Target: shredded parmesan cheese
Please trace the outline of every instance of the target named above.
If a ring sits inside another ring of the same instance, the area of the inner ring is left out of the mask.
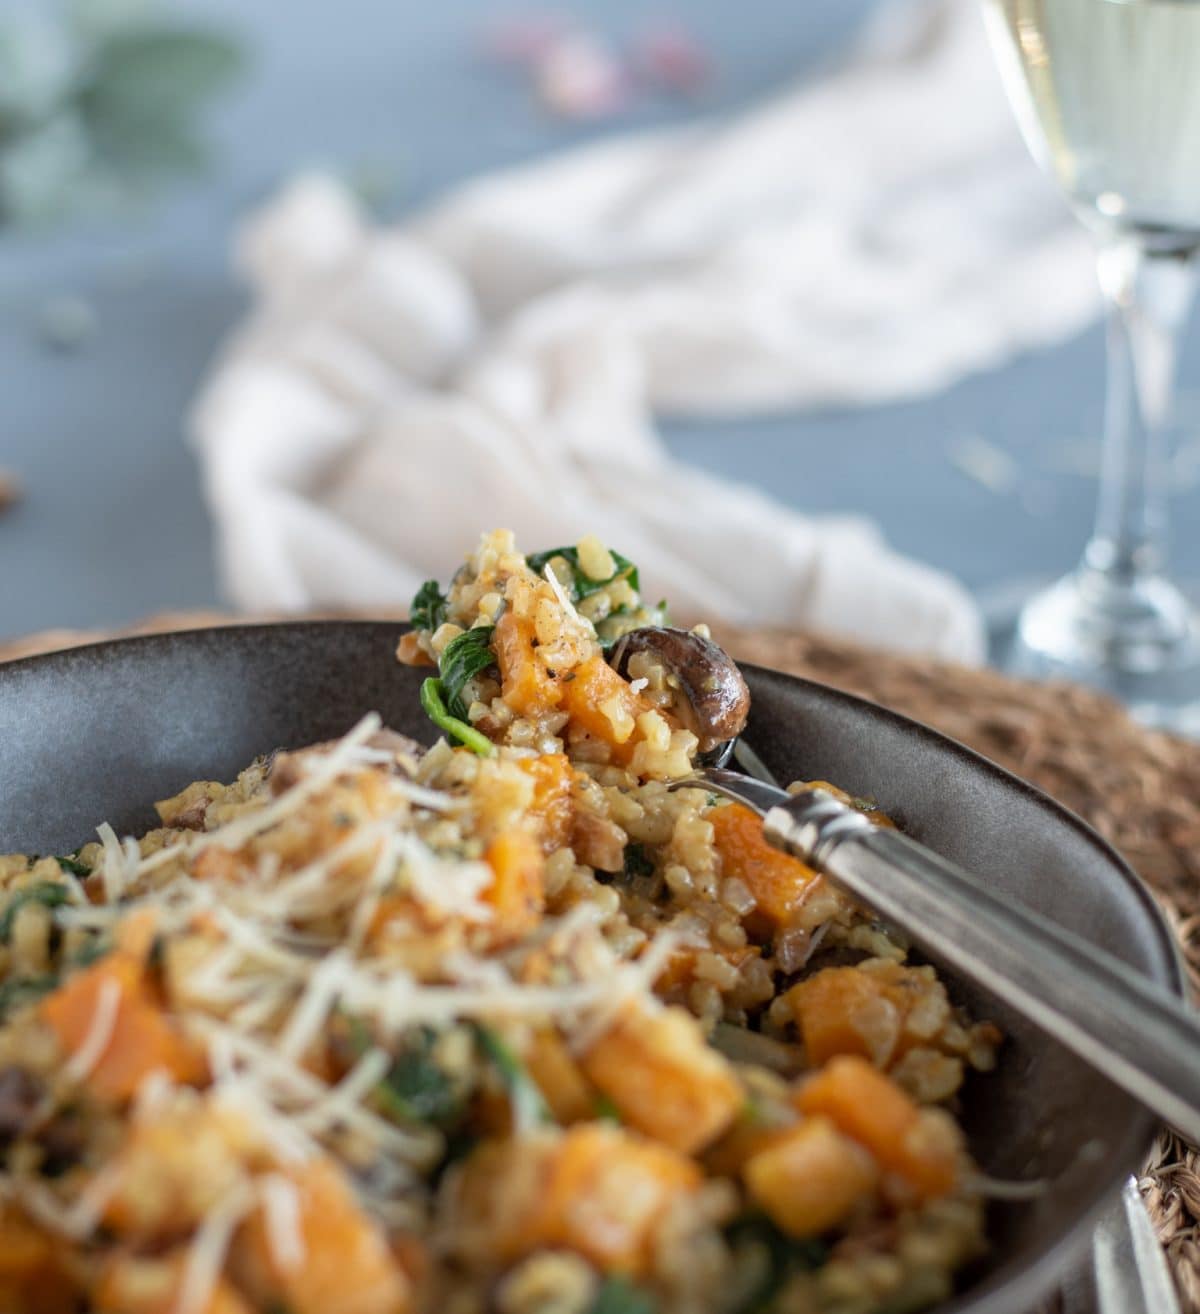
[[[196,1028],[204,1034],[211,1048],[214,1037],[222,1037],[239,1065],[239,1071],[259,1099],[292,1118],[292,1125],[300,1128],[302,1112],[321,1105],[328,1093],[327,1085],[273,1048],[214,1020],[196,1020]],[[309,1117],[309,1131],[324,1130],[315,1124],[341,1121],[374,1143],[418,1164],[429,1159],[431,1142],[424,1129],[402,1129],[359,1105],[335,1108],[333,1118]],[[230,1084],[237,1088],[237,1079]]]
[[[69,1206],[64,1206],[44,1180],[18,1180],[14,1183],[16,1199],[35,1220],[70,1239],[80,1241],[90,1238],[95,1231],[109,1203],[120,1184],[120,1172],[116,1164],[110,1163],[100,1169],[80,1191]]]
[[[300,1117],[303,1124],[318,1127],[332,1125],[348,1116],[353,1117],[354,1110],[361,1104],[362,1099],[379,1085],[386,1075],[391,1063],[390,1055],[378,1048],[371,1048],[344,1078]]]
[[[495,880],[491,868],[484,862],[450,861],[438,859],[428,847],[413,835],[398,835],[395,840],[404,859],[404,872],[412,892],[423,904],[444,912],[454,912],[472,921],[486,921],[492,917],[492,908],[480,902],[479,896]]]
[[[134,1122],[151,1121],[163,1112],[177,1088],[167,1073],[161,1069],[155,1069],[144,1078],[136,1093],[132,1113]]]
[[[335,780],[353,760],[353,752],[381,729],[381,717],[373,712],[366,715],[329,753],[317,757],[299,781],[263,807],[244,814],[216,829],[197,836],[195,847],[214,844],[227,849],[236,849],[293,813],[310,797]]]
[[[70,1082],[79,1083],[86,1079],[103,1056],[113,1037],[122,1000],[121,986],[111,978],[106,978],[101,984],[98,994],[96,1006],[86,1034],[78,1049],[74,1052],[63,1067],[63,1074]]]
[[[260,1178],[257,1184],[262,1205],[268,1245],[275,1263],[283,1272],[291,1272],[300,1268],[306,1259],[306,1249],[300,1225],[300,1201],[295,1183],[280,1174],[273,1173]]]
[[[310,1049],[320,1033],[347,976],[351,961],[347,951],[338,949],[328,955],[312,974],[305,990],[277,1042],[279,1054],[297,1060]]]
[[[209,1309],[213,1294],[221,1277],[232,1238],[239,1224],[255,1205],[255,1195],[247,1183],[239,1183],[209,1214],[200,1226],[190,1247],[183,1271],[183,1277],[172,1314],[204,1314]]]
[[[543,574],[554,593],[556,599],[563,611],[567,627],[592,638],[595,636],[595,629],[591,622],[579,613],[548,562],[544,567]]]
[[[122,845],[109,822],[105,822],[96,828],[102,847],[100,870],[106,901],[110,904],[117,904],[134,875],[128,870],[128,852]]]

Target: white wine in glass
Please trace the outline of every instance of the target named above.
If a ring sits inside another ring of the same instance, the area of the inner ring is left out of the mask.
[[[1099,279],[1109,307],[1108,387],[1101,492],[1095,528],[1078,569],[1027,604],[1021,613],[1011,664],[1024,673],[1078,679],[1117,694],[1145,721],[1200,734],[1200,626],[1192,607],[1166,574],[1168,470],[1166,444],[1179,332],[1191,305],[1194,256],[1200,244],[1200,0],[984,0],[985,16],[1007,90],[1027,143],[1040,165],[1057,178],[1078,214],[1097,238]]]

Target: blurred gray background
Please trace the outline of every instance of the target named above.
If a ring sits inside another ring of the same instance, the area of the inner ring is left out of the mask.
[[[653,99],[599,125],[564,122],[547,115],[518,78],[478,58],[480,25],[503,7],[479,0],[433,5],[377,0],[282,5],[272,0],[209,0],[169,6],[239,35],[250,59],[245,75],[204,117],[213,163],[134,217],[78,220],[44,233],[0,229],[0,465],[19,477],[25,497],[0,518],[0,634],[130,621],[151,611],[218,604],[208,524],[184,430],[187,405],[219,339],[244,311],[245,298],[228,268],[228,235],[237,218],[297,167],[320,164],[368,182],[389,214],[415,207],[462,178],[607,133],[732,110],[819,66],[836,52],[871,8],[870,0],[755,0],[750,6],[700,0],[649,10],[644,0],[601,0],[557,6],[615,34],[655,16],[681,19],[715,55],[717,78],[699,99]],[[997,614],[1025,583],[1069,567],[1087,531],[1095,494],[1094,455],[1102,405],[1102,334],[1098,328],[1058,348],[1013,363],[918,404],[667,427],[674,453],[705,468],[759,484],[805,511],[859,511],[876,518],[896,547],[956,573]],[[1200,574],[1200,537],[1192,529],[1200,502],[1200,364],[1194,332],[1184,346],[1181,443],[1175,464],[1175,556],[1183,577]],[[70,329],[80,301],[95,318],[88,332]]]

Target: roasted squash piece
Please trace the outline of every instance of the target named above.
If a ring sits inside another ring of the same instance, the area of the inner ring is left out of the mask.
[[[771,846],[763,836],[762,821],[755,813],[738,803],[713,809],[707,816],[714,828],[714,843],[721,858],[723,875],[740,879],[754,897],[757,907],[750,920],[765,922],[764,930],[768,932],[793,925],[800,909],[822,883],[822,878],[807,865]]]
[[[118,1237],[139,1246],[191,1234],[244,1177],[245,1165],[258,1148],[247,1125],[239,1115],[202,1096],[178,1102],[158,1116],[141,1118],[130,1125],[125,1141],[112,1160],[117,1182],[103,1215],[106,1226]]]
[[[515,765],[533,779],[533,800],[526,814],[547,854],[565,845],[571,833],[574,808],[572,794],[575,772],[566,755],[561,752],[520,759]]]
[[[520,715],[535,716],[558,705],[563,694],[560,685],[535,655],[535,627],[532,619],[517,616],[512,610],[505,612],[496,623],[491,645],[501,674],[501,696],[506,704]]]
[[[874,1159],[862,1146],[840,1132],[828,1118],[814,1116],[771,1138],[770,1142],[747,1159],[741,1172],[751,1197],[783,1232],[798,1238],[813,1237],[843,1223],[858,1206],[873,1195],[880,1175]]]
[[[277,1254],[262,1207],[250,1215],[236,1243],[232,1269],[241,1284],[264,1308],[279,1302],[293,1314],[408,1314],[412,1307],[411,1283],[378,1225],[362,1211],[340,1171],[329,1160],[315,1159],[288,1170],[284,1178],[295,1193],[296,1248],[293,1254]]]
[[[625,1123],[685,1154],[694,1153],[715,1140],[732,1123],[744,1101],[744,1092],[727,1060],[708,1045],[697,1021],[680,1008],[638,1004],[625,1007],[610,1028],[582,1057],[582,1068],[594,1085],[613,1102]]]
[[[541,917],[544,904],[543,878],[545,862],[541,846],[527,831],[511,830],[498,835],[488,847],[485,858],[493,873],[493,882],[482,894],[482,901],[492,909],[493,919],[490,924],[498,939],[515,939],[535,927]]]
[[[808,1116],[826,1115],[842,1132],[870,1151],[880,1165],[904,1179],[920,1199],[929,1199],[948,1194],[957,1184],[960,1154],[959,1146],[949,1133],[950,1125],[935,1111],[923,1111],[898,1085],[860,1056],[839,1055],[800,1085],[796,1096],[799,1109]]]
[[[589,736],[608,745],[612,761],[621,764],[629,763],[640,737],[637,722],[640,716],[655,709],[609,666],[600,653],[582,663],[562,685],[562,708],[568,713],[571,725],[586,732]]]
[[[60,1238],[48,1234],[28,1218],[13,1204],[0,1203],[0,1309],[43,1314],[72,1314],[78,1308],[79,1293],[61,1263],[65,1248]]]
[[[792,987],[785,996],[799,1026],[810,1061],[818,1066],[837,1054],[858,1054],[883,1068],[915,1046],[929,1046],[951,1012],[943,987],[917,970],[898,963],[878,961],[867,970],[860,966],[829,967]]]
[[[39,1005],[39,1016],[54,1032],[64,1055],[68,1058],[96,1039],[96,1027],[104,1027],[104,1010],[116,1006],[84,1083],[98,1099],[120,1102],[132,1098],[145,1078],[155,1071],[162,1070],[175,1082],[185,1084],[203,1081],[205,1065],[198,1053],[188,1044],[147,988],[143,963],[137,958],[118,949],[92,966],[72,975]]]
[[[180,1305],[189,1254],[185,1247],[164,1256],[153,1258],[120,1253],[104,1264],[94,1293],[95,1314],[174,1314]],[[197,1314],[254,1314],[252,1305],[227,1282],[219,1277],[204,1303],[198,1307]]]
[[[455,1231],[461,1244],[474,1256],[485,1255],[496,1265],[507,1265],[536,1250],[558,1248],[577,1252],[603,1270],[637,1276],[651,1268],[656,1233],[667,1210],[679,1197],[698,1188],[703,1176],[690,1159],[623,1129],[609,1125],[590,1123],[536,1138],[490,1142],[479,1148],[465,1164],[458,1186],[459,1215]]]
[[[586,1120],[595,1114],[592,1091],[581,1069],[557,1031],[551,1027],[543,1027],[534,1033],[522,1056],[530,1078],[542,1094],[556,1121],[563,1125]]]

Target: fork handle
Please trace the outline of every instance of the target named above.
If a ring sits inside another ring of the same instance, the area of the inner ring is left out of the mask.
[[[1180,1131],[1191,1143],[1200,1140],[1200,1024],[1179,999],[1113,956],[1015,904],[996,897],[964,871],[898,831],[875,827],[863,816],[821,789],[801,791],[765,811],[764,834],[773,845],[797,856],[906,934],[933,958],[951,964],[962,975],[1004,1001]]]

